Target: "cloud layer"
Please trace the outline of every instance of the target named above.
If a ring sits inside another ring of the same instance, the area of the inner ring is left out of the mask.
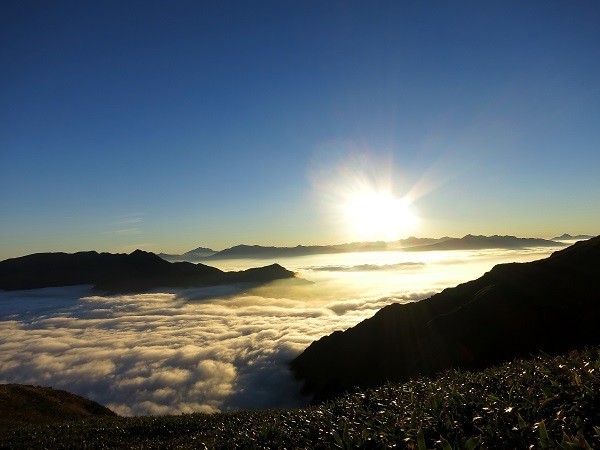
[[[243,408],[290,407],[306,404],[307,400],[299,395],[299,386],[288,371],[286,363],[322,334],[353,325],[394,299],[340,301],[313,305],[289,298],[256,296],[251,291],[228,298],[206,299],[211,293],[194,291],[193,295],[162,293],[110,297],[82,296],[82,288],[61,288],[0,294],[2,317],[0,321],[0,382],[46,385],[68,390],[91,398],[124,415],[206,412]]]
[[[321,266],[311,267],[305,268],[309,270],[334,272],[338,271],[355,272],[368,271],[391,270],[395,270],[400,268],[409,267],[415,267],[423,266],[425,263],[411,262],[403,262],[405,263],[389,264],[363,264],[347,266]]]
[[[12,292],[0,291],[0,383],[19,383],[51,386],[89,397],[124,415],[212,412],[245,408],[290,407],[305,405],[309,400],[299,395],[300,387],[285,365],[313,341],[336,330],[350,327],[370,316],[386,304],[419,300],[443,288],[483,274],[481,261],[475,256],[463,264],[386,262],[379,271],[367,260],[359,270],[360,264],[328,264],[333,267],[352,267],[352,270],[319,270],[327,264],[313,264],[301,274],[316,281],[312,285],[281,281],[247,291],[225,286],[175,292],[104,297],[91,295],[88,286]],[[308,267],[303,259],[296,268]],[[494,264],[487,262],[486,271]]]

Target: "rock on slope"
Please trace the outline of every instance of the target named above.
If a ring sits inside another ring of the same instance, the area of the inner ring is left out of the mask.
[[[541,351],[552,353],[568,350],[576,346],[600,343],[600,241],[600,236],[587,241],[581,241],[542,260],[526,263],[500,264],[478,279],[447,289],[425,300],[408,304],[392,304],[382,309],[372,317],[343,332],[338,331],[313,343],[290,364],[297,378],[304,380],[305,391],[314,394],[315,401],[326,399],[356,386],[363,387],[378,385],[388,380],[403,381],[418,375],[431,375],[449,368],[475,369]]]

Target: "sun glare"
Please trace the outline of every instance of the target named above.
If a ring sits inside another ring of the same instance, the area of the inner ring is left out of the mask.
[[[420,197],[416,189],[408,183],[409,177],[396,168],[391,157],[383,155],[375,156],[365,150],[359,151],[336,152],[335,149],[322,153],[322,159],[316,158],[311,164],[309,176],[324,208],[323,210],[335,228],[337,240],[342,239],[346,242],[353,241],[393,241],[408,237],[415,230],[419,223],[418,217],[413,211],[412,202]]]
[[[374,190],[357,193],[349,196],[343,208],[345,220],[356,238],[362,240],[382,240],[389,241],[398,239],[415,228],[418,220],[410,208],[410,201],[406,198],[398,198],[388,192],[379,192]]]

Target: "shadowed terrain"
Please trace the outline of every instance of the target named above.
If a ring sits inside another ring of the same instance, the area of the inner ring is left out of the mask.
[[[0,428],[5,428],[16,425],[35,424],[48,424],[94,417],[117,417],[115,413],[109,409],[91,400],[62,390],[58,390],[48,387],[12,384],[0,384]]]
[[[526,263],[500,264],[478,279],[447,289],[425,300],[408,304],[392,304],[382,309],[372,317],[343,332],[337,331],[313,343],[290,364],[298,379],[304,380],[304,391],[313,394],[317,402],[356,387],[376,386],[388,380],[404,381],[419,375],[432,375],[450,368],[476,369],[541,351],[555,353],[581,345],[600,343],[600,329],[597,322],[600,312],[600,236],[587,241],[581,241],[542,260]]]
[[[264,283],[278,279],[293,278],[294,273],[277,264],[235,272],[226,272],[211,266],[186,262],[170,263],[152,253],[137,250],[129,254],[117,254],[90,252],[79,252],[74,254],[58,253],[41,253],[0,261],[0,289],[9,290],[31,289],[89,284],[94,286],[96,291],[107,294],[144,292],[159,288],[180,288],[210,286],[222,284],[249,283]]]
[[[110,417],[42,425],[29,424],[0,431],[0,448],[123,448],[132,449],[199,448],[222,449],[242,448],[275,449],[289,448],[308,449],[354,448],[375,449],[390,448],[427,449],[540,448],[585,449],[600,448],[600,378],[596,373],[600,365],[600,354],[597,346],[555,357],[544,355],[526,360],[517,360],[479,372],[447,371],[435,379],[419,378],[403,384],[391,383],[343,396],[322,405],[299,409],[270,409],[211,414],[196,413],[172,416]]]

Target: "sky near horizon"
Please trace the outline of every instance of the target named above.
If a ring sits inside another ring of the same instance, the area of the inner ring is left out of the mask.
[[[564,233],[600,234],[600,2],[582,1],[341,2],[159,2],[155,1],[57,2],[7,1],[0,3],[0,169],[0,259],[43,251],[129,251],[139,247],[153,252],[183,252],[201,245],[218,249],[238,244],[286,245],[340,243],[363,237],[347,221],[361,214],[341,210],[357,191],[369,189],[407,201],[415,222],[398,230],[398,237],[488,234],[549,237]],[[406,214],[389,220],[409,222]]]

